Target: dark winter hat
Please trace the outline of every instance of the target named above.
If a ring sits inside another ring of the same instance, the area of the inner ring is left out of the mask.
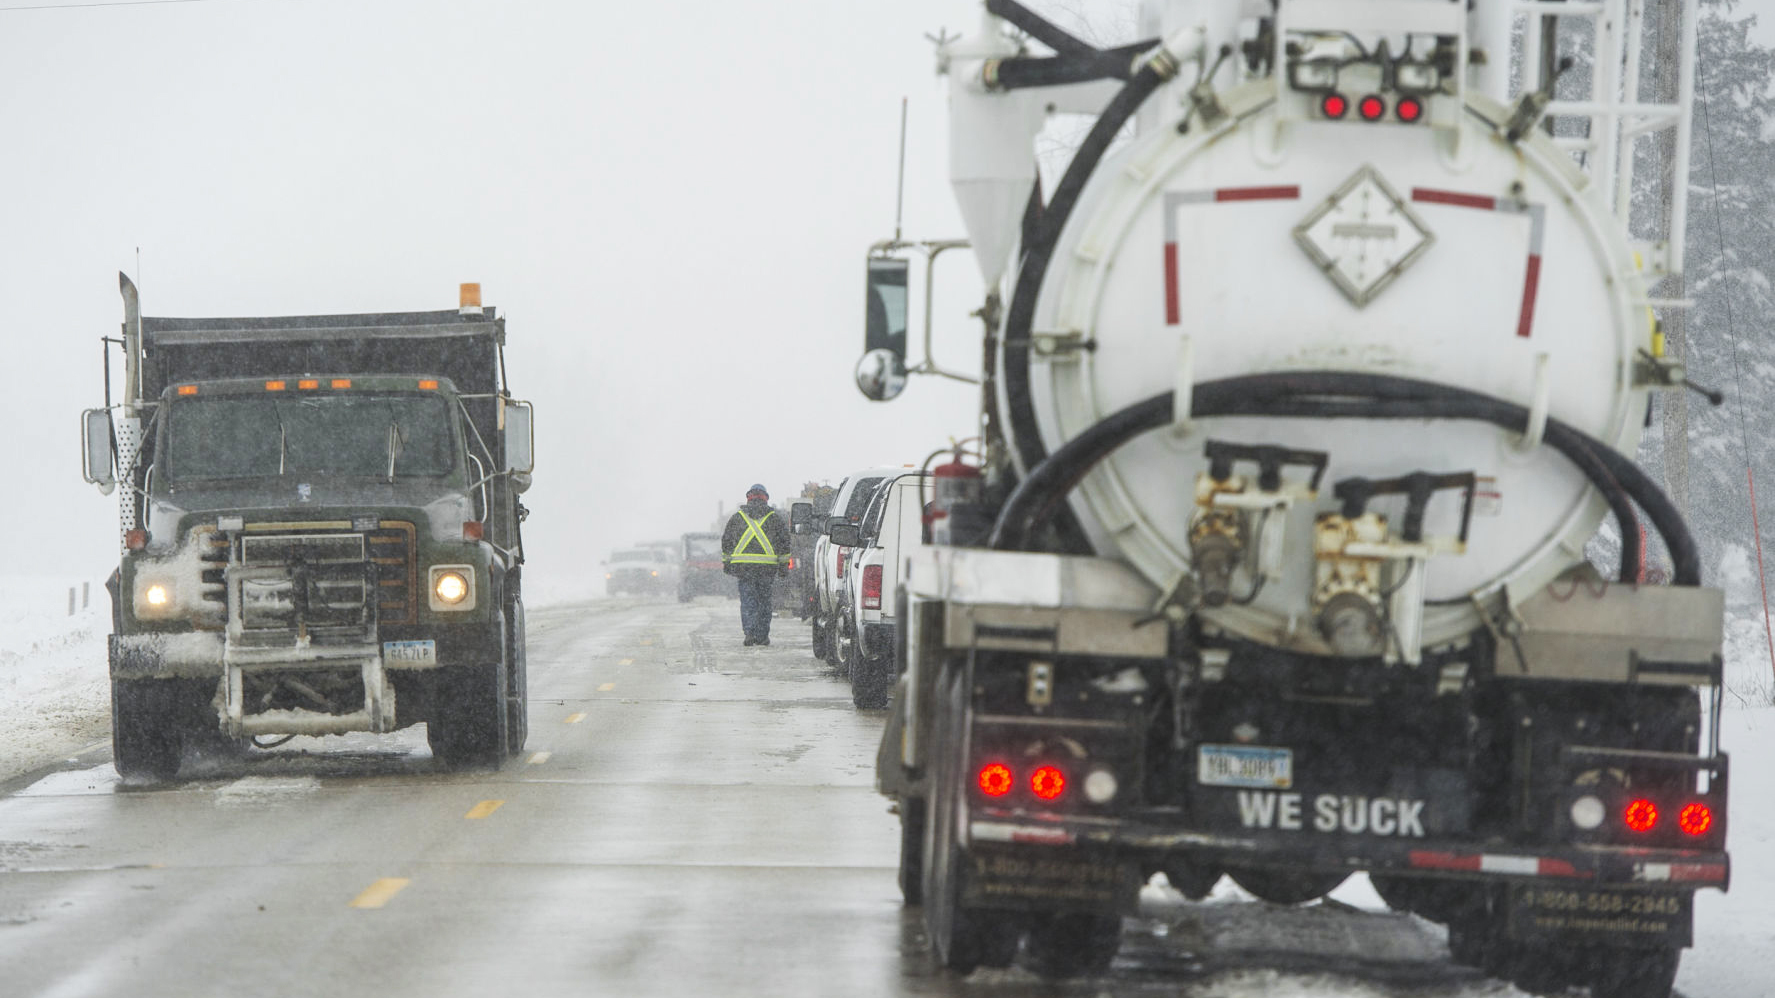
[[[748,499],[757,496],[765,499],[769,499],[769,494],[766,488],[761,484],[753,484],[747,491],[746,495]]]

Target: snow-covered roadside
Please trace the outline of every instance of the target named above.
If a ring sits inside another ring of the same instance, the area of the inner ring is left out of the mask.
[[[109,703],[105,643],[110,628],[109,598],[99,581],[89,583],[89,605],[72,615],[67,614],[69,579],[58,577],[12,577],[0,577],[0,782],[38,768],[109,737]]]

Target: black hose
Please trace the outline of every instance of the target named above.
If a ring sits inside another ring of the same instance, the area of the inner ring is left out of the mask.
[[[1071,55],[1051,57],[1018,57],[987,61],[983,83],[990,89],[1007,90],[1075,84],[1107,79],[1127,79],[1131,74],[1131,55],[1119,49],[1082,55]]]
[[[1003,336],[1003,363],[1001,367],[1009,426],[1023,468],[1033,471],[1048,457],[1034,414],[1030,386],[1029,353],[1036,300],[1059,236],[1097,164],[1128,119],[1165,80],[1155,65],[1143,65],[1105,108],[1074,155],[1038,223],[1035,238],[1024,247],[1013,294],[1007,310]],[[1062,507],[1055,521],[1064,542],[1072,549],[1088,553],[1090,544],[1070,510]]]
[[[1015,0],[986,0],[985,7],[989,13],[1006,21],[1062,55],[1088,55],[1098,51],[1095,47],[1071,34]]]
[[[1254,415],[1329,418],[1452,418],[1485,421],[1519,433],[1527,427],[1529,413],[1524,407],[1469,390],[1409,379],[1339,372],[1298,372],[1237,377],[1202,383],[1193,389],[1192,417]],[[1620,580],[1636,582],[1641,559],[1637,522],[1624,498],[1630,498],[1644,509],[1672,553],[1676,585],[1700,585],[1700,556],[1679,511],[1641,469],[1613,449],[1560,420],[1548,418],[1543,439],[1573,462],[1604,494],[1621,528],[1623,547]],[[1137,435],[1172,422],[1174,394],[1166,392],[1120,410],[1073,438],[1028,474],[1007,499],[988,541],[988,547],[1011,550],[1022,544],[1029,522],[1051,511],[1102,459]]]

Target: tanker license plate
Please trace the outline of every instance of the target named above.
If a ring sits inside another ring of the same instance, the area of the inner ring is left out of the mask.
[[[422,640],[385,641],[382,646],[384,663],[389,664],[418,665],[437,665],[435,640]]]
[[[1272,789],[1288,789],[1292,787],[1292,751],[1284,748],[1240,745],[1201,745],[1198,756],[1198,781],[1200,785]]]

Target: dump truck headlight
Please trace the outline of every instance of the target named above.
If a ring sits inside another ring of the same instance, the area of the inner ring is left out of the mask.
[[[475,605],[474,572],[470,565],[433,566],[430,571],[430,609],[456,611],[472,609]]]

